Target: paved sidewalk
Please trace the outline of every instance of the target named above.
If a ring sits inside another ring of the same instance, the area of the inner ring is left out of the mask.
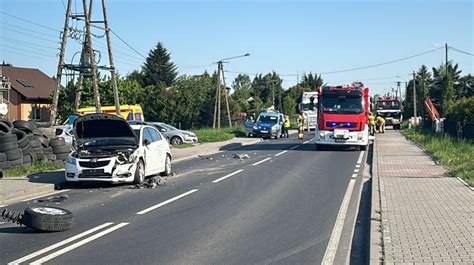
[[[54,172],[51,172],[35,174],[25,177],[5,177],[0,180],[0,206],[13,203],[36,196],[38,196],[54,192],[54,184],[64,182],[64,171],[58,171]],[[180,148],[172,148],[173,162],[181,161],[186,159],[190,159],[202,155],[209,155],[221,151],[239,147],[245,145],[253,144],[261,141],[261,138],[234,138],[227,141],[202,144],[193,147],[178,149]]]
[[[446,176],[446,171],[443,167],[436,164],[425,152],[412,142],[406,140],[400,132],[391,130],[383,134],[378,134],[374,148],[374,169],[373,176],[378,180],[380,192],[374,192],[372,196],[380,196],[383,236],[382,240],[383,246],[382,256],[386,264],[474,264],[474,192],[462,183],[458,179]],[[378,229],[372,229],[372,233]]]

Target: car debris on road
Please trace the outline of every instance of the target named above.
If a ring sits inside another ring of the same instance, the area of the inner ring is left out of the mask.
[[[158,186],[165,186],[167,183],[167,179],[163,178],[159,176],[155,176],[157,177],[153,177],[142,183],[136,184],[131,187],[133,189],[139,189],[148,188],[153,189],[157,187]]]

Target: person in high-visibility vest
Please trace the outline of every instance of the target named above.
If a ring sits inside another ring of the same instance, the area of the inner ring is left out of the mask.
[[[369,132],[371,136],[374,136],[375,134],[376,121],[375,117],[371,111],[369,114]]]
[[[289,138],[289,129],[291,125],[290,123],[290,119],[289,116],[285,115],[284,128],[284,135],[286,135],[286,138]]]
[[[379,133],[384,133],[385,131],[385,121],[383,117],[379,116],[377,116],[376,119],[377,124],[379,131]]]
[[[297,119],[298,131],[298,139],[303,139],[304,135],[303,133],[304,129],[304,122],[303,115],[303,111],[301,111],[298,115]]]

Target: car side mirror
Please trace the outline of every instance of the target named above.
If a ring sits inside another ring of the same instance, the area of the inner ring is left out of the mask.
[[[151,142],[147,139],[143,139],[145,140],[143,142],[145,146],[148,146],[150,143]]]

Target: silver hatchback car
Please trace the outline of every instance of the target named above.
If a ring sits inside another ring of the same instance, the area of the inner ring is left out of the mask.
[[[151,125],[155,127],[169,140],[170,144],[175,145],[177,145],[185,143],[196,143],[198,142],[198,138],[195,133],[191,132],[192,131],[181,130],[170,125],[164,123],[158,122],[145,122],[149,125]]]

